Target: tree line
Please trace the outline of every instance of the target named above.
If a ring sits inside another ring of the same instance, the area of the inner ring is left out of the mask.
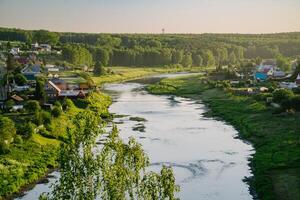
[[[99,61],[104,66],[160,66],[176,64],[180,64],[186,67],[193,66],[207,66],[238,65],[243,59],[254,60],[273,58],[280,56],[289,57],[297,57],[300,53],[300,33],[257,34],[156,34],[100,34],[78,33],[63,33],[51,32],[44,30],[37,30],[31,31],[16,29],[0,28],[0,40],[11,41],[20,41],[29,44],[34,42],[47,43],[62,48],[64,53],[63,57],[70,63],[76,65],[92,65]]]

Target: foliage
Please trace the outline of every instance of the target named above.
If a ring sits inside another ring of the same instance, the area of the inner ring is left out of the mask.
[[[99,92],[92,92],[86,99],[87,104],[88,102],[89,108],[89,109],[99,114],[100,115],[109,113],[107,108],[111,105],[111,100],[109,96]]]
[[[109,53],[106,49],[102,48],[94,48],[96,49],[91,49],[93,56],[93,58],[95,61],[103,64],[103,66],[107,66],[109,63]]]
[[[51,114],[53,115],[51,116],[58,117],[61,115],[62,111],[60,107],[56,106],[52,109]]]
[[[68,45],[64,45],[62,49],[63,51],[63,59],[71,63],[80,67],[86,66],[84,65],[91,66],[93,63],[93,59],[91,54],[86,48],[81,45],[75,44],[66,44]]]
[[[64,99],[62,106],[64,110],[67,110],[75,106],[71,99],[65,98],[67,99]]]
[[[10,146],[10,152],[5,155],[0,156],[0,167],[1,171],[0,176],[0,195],[2,199],[14,193],[19,191],[21,187],[31,184],[36,181],[43,176],[48,172],[50,168],[56,167],[56,148],[46,140],[42,137],[39,139],[45,141],[42,145],[31,140],[24,140],[22,144],[17,143]],[[32,138],[35,139],[35,134]]]
[[[192,63],[193,65],[192,55],[191,54],[188,54],[184,55],[184,56],[182,60],[182,65],[185,67],[191,67]]]
[[[6,66],[8,74],[12,72],[13,72],[16,67],[16,63],[14,59],[12,54],[8,53],[10,54],[7,55]]]
[[[26,123],[25,124],[20,126],[17,131],[18,135],[21,135],[28,139],[29,137],[30,139],[35,132],[35,128],[34,124],[33,124],[30,122]]]
[[[6,117],[1,117],[0,115],[0,153],[7,153],[12,142],[14,141],[14,137],[16,133],[16,130],[14,122],[10,119]]]
[[[29,100],[25,103],[24,107],[28,112],[33,113],[37,112],[37,111],[41,110],[41,108],[39,102],[35,100]]]
[[[33,42],[37,42],[40,43],[55,45],[57,44],[59,39],[59,35],[57,33],[51,32],[44,30],[37,30],[39,31],[34,31],[33,34],[33,39],[32,37]]]
[[[283,71],[289,71],[291,69],[291,65],[289,63],[288,59],[286,58],[282,55],[278,55],[276,58],[276,63],[279,68]]]
[[[15,75],[14,78],[17,85],[22,86],[26,84],[27,83],[27,79],[26,78],[23,74],[19,73]]]
[[[39,111],[35,112],[34,119],[35,124],[39,126],[40,125],[46,125],[51,123],[51,114],[49,112],[45,111],[41,110],[43,111]]]
[[[285,89],[278,89],[274,91],[273,94],[273,98],[274,102],[279,103],[281,103],[292,98],[294,94],[293,93],[291,90]]]
[[[126,199],[128,196],[131,199],[150,199],[155,194],[160,199],[175,199],[174,194],[178,190],[178,186],[176,186],[174,176],[172,170],[164,167],[160,174],[156,174],[157,179],[150,179],[155,173],[145,174],[145,168],[149,163],[148,158],[139,144],[135,140],[131,138],[127,145],[119,138],[117,129],[114,127],[99,153],[94,151],[96,138],[100,135],[104,133],[103,128],[99,126],[101,119],[92,111],[78,113],[73,120],[74,126],[72,130],[68,129],[68,134],[69,138],[68,143],[62,145],[59,160],[61,172],[61,177],[54,187],[53,192],[48,196],[43,196],[44,199],[96,199],[97,196],[103,199]],[[152,188],[146,187],[150,181],[160,188]]]
[[[15,105],[15,103],[11,98],[9,101],[8,99],[5,103],[6,109],[9,110]]]
[[[263,59],[273,58],[278,55],[282,55],[286,57],[295,57],[300,54],[300,33],[291,33],[263,34],[170,34],[166,35],[124,34],[98,34],[76,33],[58,33],[41,30],[37,31],[31,31],[16,29],[0,28],[0,40],[11,41],[19,41],[29,43],[33,41],[39,41],[45,43],[56,44],[59,37],[59,41],[63,46],[63,58],[69,62],[79,67],[82,65],[92,66],[92,56],[95,61],[100,60],[106,67],[107,55],[109,58],[108,64],[114,66],[159,66],[175,64],[181,64],[184,54],[191,53],[194,65],[199,63],[198,54],[203,58],[204,66],[221,66],[230,64],[235,65],[244,59],[250,59],[255,60],[259,57]]]
[[[290,104],[291,102],[291,107],[295,109],[296,111],[300,111],[300,95],[298,95],[293,97],[292,97],[290,101],[291,101]]]
[[[91,75],[85,72],[81,72],[80,74],[79,72],[79,76],[85,79],[89,87],[94,87],[95,85],[95,84],[91,76],[89,76]]]
[[[105,73],[104,67],[102,63],[98,61],[97,61],[94,67],[94,75],[97,76],[104,75]]]
[[[41,78],[37,78],[36,83],[35,94],[35,98],[38,100],[42,100],[44,101],[46,97],[46,95],[44,89],[45,80],[44,80]]]

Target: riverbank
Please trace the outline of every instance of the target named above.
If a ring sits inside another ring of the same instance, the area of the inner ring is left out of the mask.
[[[67,135],[67,127],[72,128],[73,123],[72,122],[74,116],[80,112],[83,112],[88,109],[91,109],[95,111],[104,118],[109,117],[108,108],[111,103],[111,101],[109,97],[100,93],[94,92],[86,99],[84,101],[76,102],[69,101],[68,105],[66,110],[62,112],[60,116],[56,118],[52,118],[49,126],[52,131],[48,131],[44,133],[35,133],[28,139],[24,139],[20,142],[14,142],[10,148],[8,153],[0,155],[0,199],[12,199],[17,196],[19,196],[24,192],[42,179],[53,169],[58,167],[57,160],[59,148],[61,143],[64,142]],[[9,116],[20,121],[23,116]]]
[[[47,174],[51,168],[57,168],[57,153],[61,142],[63,142],[66,135],[66,128],[72,125],[72,117],[76,115],[77,113],[85,110],[88,105],[93,105],[97,107],[97,109],[107,109],[108,105],[104,104],[95,98],[90,98],[89,102],[79,102],[72,106],[65,112],[63,112],[59,117],[51,119],[51,131],[47,131],[46,134],[35,134],[29,139],[24,139],[19,143],[14,143],[11,147],[9,153],[0,155],[0,199],[10,199],[21,194]],[[93,77],[95,84],[100,85],[111,82],[120,82],[139,78],[162,73],[166,73],[186,71],[198,71],[202,69],[198,68],[189,69],[181,68],[169,68],[165,67],[149,68],[117,67],[109,68],[115,73],[98,77]],[[2,115],[5,116],[20,122],[21,121],[27,121],[23,116],[17,113]]]
[[[251,166],[254,176],[250,181],[251,188],[254,188],[260,199],[269,200],[273,199],[288,200],[300,199],[300,144],[299,140],[300,120],[300,113],[288,113],[274,114],[274,108],[266,106],[265,102],[257,100],[249,96],[235,96],[221,89],[206,84],[201,76],[191,76],[182,78],[168,79],[164,79],[159,83],[148,87],[148,91],[154,94],[168,94],[186,97],[205,102],[211,110],[206,115],[214,117],[220,117],[234,126],[239,130],[239,136],[244,139],[252,143],[256,151],[251,161]]]
[[[188,68],[178,67],[110,67],[106,68],[113,72],[113,74],[104,75],[100,76],[92,76],[92,78],[94,82],[97,86],[105,84],[105,83],[122,82],[131,80],[145,77],[158,74],[174,73],[179,72],[198,72],[203,71],[203,68],[199,67]]]

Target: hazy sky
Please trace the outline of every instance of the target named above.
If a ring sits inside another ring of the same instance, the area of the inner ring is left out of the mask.
[[[169,33],[201,33],[205,32],[224,33],[260,33],[281,32],[300,31],[300,0],[0,0],[0,27],[14,27],[28,29],[45,29],[55,31],[90,32],[134,33],[160,33],[163,27]]]

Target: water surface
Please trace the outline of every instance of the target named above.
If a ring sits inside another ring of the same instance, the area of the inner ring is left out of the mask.
[[[201,103],[185,98],[170,96],[160,96],[152,95],[143,90],[144,85],[136,82],[116,84],[107,84],[104,89],[113,97],[113,103],[110,108],[110,112],[120,115],[129,115],[114,120],[118,125],[120,132],[120,136],[127,142],[129,137],[135,137],[150,157],[151,165],[148,170],[158,171],[163,165],[172,166],[174,170],[177,184],[182,188],[178,195],[181,199],[194,200],[248,200],[253,199],[249,193],[248,186],[242,179],[251,175],[248,163],[248,159],[253,152],[252,146],[239,139],[234,138],[239,134],[233,127],[223,122],[211,118],[207,118],[202,115],[206,112],[205,106]],[[26,192],[24,197],[18,198],[26,200],[37,199],[41,193],[50,191],[49,184],[39,184],[30,191]],[[146,119],[146,122],[138,122],[130,120],[129,117],[141,117]],[[144,132],[138,131],[133,131],[133,127],[144,127]],[[53,175],[60,176],[56,171]],[[50,183],[53,183],[55,179],[51,179]]]
[[[132,136],[136,138],[143,146],[150,158],[151,164],[150,170],[156,170],[160,169],[162,165],[172,166],[175,172],[177,183],[181,186],[180,199],[187,199],[231,200],[235,199],[242,200],[247,200],[252,199],[248,189],[248,185],[242,181],[244,178],[251,175],[248,164],[248,159],[253,152],[251,145],[245,143],[239,139],[235,139],[237,132],[233,127],[221,121],[202,116],[206,111],[205,106],[192,100],[184,98],[171,96],[158,96],[149,94],[141,89],[144,85],[136,83],[124,83],[120,84],[109,84],[104,88],[111,92],[114,102],[110,108],[110,112],[118,114],[130,115],[126,117],[115,119],[120,130],[120,136],[125,140]],[[142,123],[145,127],[145,132],[132,131],[133,127],[140,126],[142,122],[137,122],[129,120],[129,116],[146,118],[147,122]]]

